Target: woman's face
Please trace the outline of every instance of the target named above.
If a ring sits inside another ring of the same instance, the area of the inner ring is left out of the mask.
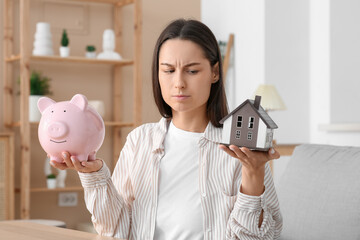
[[[188,40],[172,39],[164,42],[160,49],[159,56],[159,81],[163,99],[172,108],[173,116],[177,113],[193,113],[194,115],[206,113],[206,106],[210,93],[211,85],[218,80],[218,66],[217,64],[212,68],[209,61],[204,55],[204,53],[200,46],[193,42]]]

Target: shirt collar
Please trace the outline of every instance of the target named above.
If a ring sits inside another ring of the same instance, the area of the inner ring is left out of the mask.
[[[155,152],[160,150],[164,150],[164,141],[171,119],[172,118],[161,118],[157,125],[156,124],[156,128],[154,132],[154,143],[152,151]],[[206,144],[208,141],[216,143],[221,143],[222,135],[222,128],[219,128],[215,127],[209,120],[209,122],[204,132],[204,134],[200,139],[200,145]]]

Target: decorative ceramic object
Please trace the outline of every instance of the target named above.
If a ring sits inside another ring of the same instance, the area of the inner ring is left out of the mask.
[[[39,122],[41,118],[41,114],[39,110],[38,111],[37,103],[40,98],[44,96],[41,95],[30,95],[29,98],[29,121],[32,122]]]
[[[38,102],[39,109],[42,114],[38,130],[38,135],[41,146],[50,157],[50,159],[59,162],[63,162],[62,152],[65,151],[69,152],[72,156],[76,156],[80,161],[95,160],[96,158],[96,153],[101,146],[103,142],[105,134],[105,128],[104,123],[100,115],[93,108],[88,106],[88,102],[85,96],[77,93],[70,101],[56,102],[49,98],[45,97],[41,98]]]
[[[103,34],[103,52],[99,53],[97,57],[99,59],[110,59],[121,60],[122,58],[119,54],[114,51],[115,49],[115,35],[113,30],[111,29],[106,29]]]
[[[50,31],[50,24],[45,22],[38,22],[36,25],[36,32],[34,38],[35,36],[34,46],[32,54],[35,55],[41,56],[54,55],[52,40],[52,35]]]
[[[103,101],[99,100],[89,100],[88,102],[90,106],[91,106],[100,114],[103,119],[105,115],[105,105]]]
[[[58,174],[56,178],[56,187],[60,188],[64,188],[65,186],[65,180],[67,175],[67,171],[66,170],[62,170],[58,169]]]

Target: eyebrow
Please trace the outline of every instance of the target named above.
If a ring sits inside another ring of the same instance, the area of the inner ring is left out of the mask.
[[[197,62],[193,62],[193,63],[186,64],[185,67],[190,67],[195,65],[199,65],[201,64]],[[168,66],[169,67],[173,67],[173,65],[168,63],[160,63],[160,65]]]

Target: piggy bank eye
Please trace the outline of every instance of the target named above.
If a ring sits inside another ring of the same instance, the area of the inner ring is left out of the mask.
[[[52,109],[51,113],[55,112],[53,111]]]
[[[66,112],[66,110],[63,111]]]

